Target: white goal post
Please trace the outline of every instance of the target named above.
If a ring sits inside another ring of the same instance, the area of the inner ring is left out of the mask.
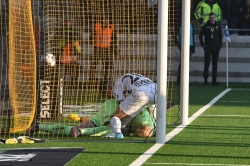
[[[180,124],[183,125],[188,125],[188,115],[189,95],[189,69],[190,55],[189,57],[190,49],[190,15],[191,1],[189,1],[183,0],[182,3],[182,34],[183,40],[181,40],[181,80],[183,80],[180,85],[181,86],[180,95]]]
[[[167,83],[167,66],[168,44],[168,18],[168,10],[168,6],[169,0],[158,0],[158,34],[157,67],[157,98],[156,129],[156,143],[166,143],[166,102],[167,96],[166,91],[167,91],[166,87]],[[182,49],[181,56],[181,80],[183,80],[181,84],[180,98],[181,118],[181,125],[188,125],[188,113],[189,91],[189,47],[190,25],[190,1],[182,0],[182,32],[183,40],[181,40],[181,51]]]
[[[166,139],[166,102],[167,96],[166,92],[167,82],[167,69],[168,41],[168,18],[168,9],[168,0],[159,0],[158,3],[158,36],[157,59],[157,104],[156,123],[156,143],[165,143]]]

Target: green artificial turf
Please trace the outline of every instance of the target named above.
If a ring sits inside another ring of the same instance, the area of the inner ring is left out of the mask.
[[[227,164],[225,165],[234,164],[250,164],[250,143],[249,139],[250,132],[249,128],[250,120],[249,121],[250,99],[249,90],[233,90],[230,91],[216,103],[202,114],[199,118],[194,121],[177,135],[168,142],[148,160],[144,165],[157,165],[160,163],[166,163],[162,165],[182,165],[181,163],[192,164]],[[144,144],[144,139],[133,137],[127,137],[123,140],[108,140],[97,138],[91,140],[85,141],[81,138],[54,141],[50,140],[46,143],[42,144],[26,144],[4,145],[0,145],[1,148],[48,147],[84,147],[88,149],[71,161],[68,165],[72,166],[83,165],[106,165],[110,166],[123,165],[128,165],[132,162],[147,150],[155,143],[154,138],[150,138]],[[215,86],[203,86],[197,82],[190,87],[189,112],[189,116],[191,116],[202,107],[208,103],[219,94],[226,89],[225,85]],[[174,110],[171,115],[175,114],[173,120],[173,122],[177,120],[178,106],[171,108]],[[174,124],[166,126],[168,133],[178,125],[178,121]],[[234,101],[245,101],[243,102],[232,102]],[[168,164],[170,163],[179,163],[181,164]]]
[[[109,142],[58,142],[48,142],[50,143],[38,144],[24,144],[4,145],[0,145],[1,149],[3,147],[14,148],[45,147],[83,147],[87,148],[86,150],[71,161],[67,166],[80,166],[87,165],[92,166],[101,165],[105,166],[106,165],[128,165],[136,159],[136,157],[144,152],[154,144],[152,143],[131,143],[117,142],[113,143]]]
[[[159,165],[156,163],[165,163],[165,165],[213,165],[219,164],[226,165],[246,165],[250,163],[250,143],[249,138],[250,132],[249,128],[250,120],[250,94],[249,96],[250,89],[241,90],[233,89],[202,114],[199,118],[194,121],[181,132],[172,139],[147,161],[144,165]],[[219,89],[221,87],[214,88],[210,87],[211,90]],[[189,106],[193,108],[191,102]]]

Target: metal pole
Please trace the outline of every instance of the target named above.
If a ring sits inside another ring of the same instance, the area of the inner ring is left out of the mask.
[[[158,7],[158,21],[159,19],[158,26],[158,36],[157,43],[158,41],[157,56],[157,104],[156,123],[156,143],[165,143],[166,139],[166,100],[167,74],[167,63],[168,35],[168,0],[159,0]]]
[[[190,1],[188,0],[183,0],[182,3],[182,31],[181,50],[181,84],[180,97],[181,95],[180,102],[180,113],[181,111],[180,121],[181,125],[187,125],[188,123],[188,115],[189,95],[189,66],[190,42]]]

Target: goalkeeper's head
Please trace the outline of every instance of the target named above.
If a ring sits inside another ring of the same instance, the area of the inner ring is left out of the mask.
[[[136,130],[135,129],[134,136],[143,137],[149,137],[153,136],[153,132],[154,133],[152,128],[148,125],[143,125],[139,126]]]

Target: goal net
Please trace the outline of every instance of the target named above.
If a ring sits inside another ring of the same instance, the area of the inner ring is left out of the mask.
[[[13,118],[13,123],[10,128],[10,132],[15,132],[24,130],[28,128],[33,120],[35,114],[36,98],[36,58],[34,37],[31,7],[31,0],[9,0],[9,69],[8,73],[9,79],[9,87],[10,99],[12,107],[12,111],[11,115]]]
[[[44,137],[52,139],[67,138],[71,128],[89,120],[102,127],[97,131],[108,131],[107,124],[99,123],[98,118],[105,118],[108,110],[114,111],[119,105],[113,98],[109,90],[119,77],[127,73],[136,73],[144,76],[157,83],[157,39],[158,5],[157,0],[148,1],[142,0],[56,0],[13,0],[9,0],[9,7],[9,38],[6,39],[10,51],[5,55],[9,65],[8,85],[1,89],[1,94],[5,90],[10,92],[11,103],[6,111],[2,109],[1,114],[6,114],[6,119],[0,119],[4,127],[11,126],[11,132],[21,131],[20,135],[27,130],[31,122],[39,122],[39,131],[30,134],[39,134],[39,137]],[[175,53],[173,48],[176,34],[176,25],[174,21],[176,16],[176,1],[169,1],[169,46],[168,58],[167,109],[167,123],[171,124],[178,121],[178,108],[174,107],[178,101],[178,91],[175,83],[176,79],[174,69],[178,64],[172,58]],[[128,135],[134,132],[137,124],[145,125],[150,123],[151,128],[155,128],[155,104],[145,106],[140,115],[132,120],[129,129],[125,128],[123,132]],[[96,135],[97,132],[91,130],[81,131],[87,135]],[[56,59],[55,64],[49,62],[50,54]],[[8,95],[1,98],[7,104]],[[6,19],[7,15],[2,15],[2,20]],[[148,119],[142,119],[143,114]]]

